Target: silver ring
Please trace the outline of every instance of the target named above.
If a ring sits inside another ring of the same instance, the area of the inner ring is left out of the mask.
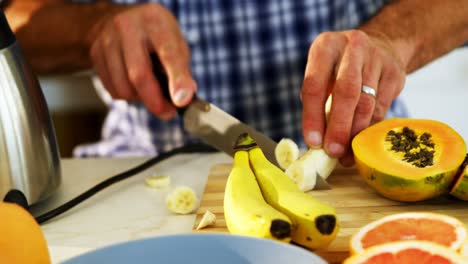
[[[361,91],[366,94],[373,96],[375,99],[376,95],[376,90],[368,86],[364,85],[363,84]]]

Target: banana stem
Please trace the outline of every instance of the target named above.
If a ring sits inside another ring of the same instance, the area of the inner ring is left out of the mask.
[[[243,133],[239,135],[236,141],[234,148],[235,151],[240,150],[244,150],[246,151],[254,148],[258,146],[255,140],[247,133]]]

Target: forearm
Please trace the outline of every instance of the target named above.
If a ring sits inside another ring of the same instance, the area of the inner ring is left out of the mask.
[[[6,7],[5,12],[11,26],[26,56],[36,73],[42,74],[70,72],[85,69],[91,67],[91,62],[89,54],[89,49],[92,41],[101,21],[107,16],[124,7],[104,2],[100,2],[92,4],[72,4],[67,1],[47,0],[40,1],[30,0],[26,1],[22,0],[13,1]]]
[[[433,60],[468,41],[468,0],[401,0],[399,1],[394,1],[382,9],[381,12],[360,28],[371,35],[379,35],[389,40],[400,59],[408,74],[409,73],[415,71]]]

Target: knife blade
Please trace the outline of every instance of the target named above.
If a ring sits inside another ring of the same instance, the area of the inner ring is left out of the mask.
[[[273,163],[277,165],[276,159],[274,153],[277,143],[268,137],[224,111],[218,107],[195,96],[184,112],[183,117],[184,126],[187,131],[193,135],[201,139],[206,143],[232,156],[234,155],[234,145],[239,135],[246,132],[255,140],[262,150],[267,158]]]
[[[178,113],[181,117],[184,125],[184,129],[192,135],[209,145],[231,156],[234,156],[234,146],[238,136],[243,133],[247,132],[257,143],[264,153],[267,159],[274,164],[279,167],[275,157],[275,150],[277,142],[231,115],[213,104],[206,101],[200,98],[195,94],[189,104],[184,107],[176,107]],[[161,87],[163,94],[168,101],[172,102],[169,92],[168,78],[164,69],[158,57],[153,52],[150,57],[153,64],[153,71]],[[322,177],[317,177],[316,189],[330,189],[329,185]]]

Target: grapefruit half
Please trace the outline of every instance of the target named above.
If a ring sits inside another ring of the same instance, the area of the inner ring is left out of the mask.
[[[360,253],[347,258],[344,262],[344,264],[417,264],[415,263],[426,264],[432,263],[436,264],[459,264],[468,263],[468,259],[452,250],[446,247],[433,242],[412,240],[413,241],[400,241],[383,244],[371,247]]]
[[[390,242],[410,240],[415,240],[430,241],[449,248],[455,251],[458,251],[467,237],[467,231],[464,224],[456,218],[443,214],[427,212],[408,212],[389,215],[368,224],[363,227],[355,234],[351,237],[350,244],[350,250],[352,254],[359,253],[370,247]]]
[[[462,245],[460,249],[460,254],[466,257],[468,257],[468,241],[465,241]]]

